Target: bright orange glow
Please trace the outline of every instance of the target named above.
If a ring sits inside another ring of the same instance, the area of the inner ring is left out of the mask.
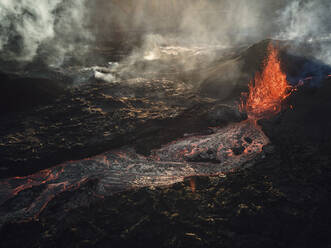
[[[293,87],[289,85],[286,79],[286,74],[282,71],[279,56],[278,50],[270,43],[268,47],[268,56],[264,62],[265,66],[262,73],[256,73],[254,80],[250,81],[249,86],[249,92],[246,98],[246,102],[242,101],[241,108],[246,111],[250,119],[261,119],[261,118],[276,114],[281,111],[282,101],[288,97],[292,93]]]
[[[196,183],[194,178],[190,178],[190,186],[193,193],[196,191]]]

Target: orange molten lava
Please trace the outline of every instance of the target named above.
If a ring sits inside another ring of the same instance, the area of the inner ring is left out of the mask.
[[[247,114],[250,119],[258,119],[272,115],[280,112],[282,105],[282,101],[288,97],[292,93],[293,87],[289,85],[286,79],[286,74],[282,71],[279,58],[278,50],[270,43],[268,47],[268,56],[265,61],[265,67],[262,73],[256,73],[254,80],[250,81],[249,86],[249,92],[246,99],[246,103],[242,102],[241,108],[246,110]]]

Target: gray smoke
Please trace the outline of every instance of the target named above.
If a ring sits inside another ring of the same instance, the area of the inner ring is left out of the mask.
[[[61,65],[68,54],[73,55],[77,50],[81,54],[85,49],[86,41],[91,39],[90,33],[85,26],[88,19],[87,11],[85,7],[85,0],[78,1],[62,0],[0,0],[0,51],[2,59],[9,60],[30,61],[41,55],[47,64],[55,65]]]
[[[200,1],[195,4],[190,5],[184,12],[180,28],[181,33],[187,37],[190,41],[208,44],[221,44],[225,46],[232,46],[236,44],[246,42],[252,40],[257,40],[268,35],[268,28],[270,23],[262,21],[264,17],[266,8],[268,5],[267,1],[262,2],[257,0],[246,1],[242,0],[237,0],[235,1]]]
[[[2,59],[25,61],[41,58],[49,65],[61,66],[67,59],[75,57],[82,59],[84,54],[88,51],[90,42],[95,39],[100,43],[109,41],[136,48],[125,62],[131,65],[136,63],[139,59],[161,57],[165,50],[159,50],[159,46],[200,47],[216,46],[221,47],[235,47],[242,44],[248,45],[266,38],[274,38],[299,41],[312,43],[314,48],[313,55],[330,64],[329,48],[331,15],[329,15],[331,8],[331,2],[327,0],[316,0],[312,1],[298,0],[248,0],[178,0],[174,1],[160,0],[90,0],[0,0],[0,55]],[[184,67],[186,62],[189,69],[195,68],[196,62],[192,57],[190,52],[183,52],[189,55],[189,60],[182,56],[177,56]],[[210,53],[206,58],[210,55],[208,63],[214,59]]]
[[[170,64],[185,71],[193,70],[202,67],[206,67],[216,59],[219,59],[222,54],[221,50],[244,44],[249,44],[271,36],[276,15],[275,9],[283,7],[282,1],[275,2],[270,0],[265,1],[257,0],[221,0],[215,1],[183,0],[173,1],[157,0],[152,2],[147,0],[125,1],[105,1],[99,0],[99,8],[94,8],[97,12],[94,16],[94,23],[99,23],[99,36],[114,39],[121,38],[112,30],[120,30],[128,35],[122,40],[130,40],[130,34],[141,36],[140,45],[133,49],[132,53],[122,61],[124,65],[119,67],[121,75],[163,71],[163,64]],[[106,13],[114,13],[105,18]],[[155,61],[150,63],[141,63],[145,61]],[[102,6],[101,13],[97,10]]]
[[[310,51],[313,56],[327,64],[331,65],[331,2],[327,0],[302,1],[296,0],[287,5],[287,6],[281,13],[278,20],[278,25],[283,28],[276,38],[292,40],[300,44],[301,43],[310,44],[312,51]]]
[[[331,9],[331,2],[327,0],[301,1],[296,0],[287,5],[287,6],[280,14],[279,21],[279,25],[283,27],[278,37],[294,40],[303,40],[308,41],[317,40],[326,36],[330,36],[331,26],[331,17],[330,13]]]

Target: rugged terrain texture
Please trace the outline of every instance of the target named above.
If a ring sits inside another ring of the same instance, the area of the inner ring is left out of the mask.
[[[208,98],[202,98],[194,94],[191,87],[182,82],[177,82],[166,80],[154,80],[136,79],[119,84],[103,83],[101,82],[73,89],[69,92],[58,97],[53,104],[46,105],[29,111],[2,116],[0,147],[0,161],[1,177],[26,175],[41,169],[69,160],[89,157],[120,146],[133,142],[138,152],[146,154],[152,149],[182,136],[186,133],[192,133],[204,130],[208,133],[208,127],[227,124],[231,121],[240,121],[246,117],[233,110],[233,104],[224,104]]]
[[[331,80],[325,78],[318,87],[303,86],[289,98],[287,104],[292,106],[271,119],[258,121],[271,142],[249,168],[216,176],[187,178],[184,182],[164,187],[148,187],[119,193],[102,198],[88,193],[94,191],[98,181],[89,180],[81,187],[57,195],[43,210],[38,218],[22,223],[7,223],[0,230],[0,243],[4,247],[209,247],[330,247],[331,217],[329,207],[331,200],[331,154],[330,97],[331,89]],[[135,147],[139,153],[147,155],[151,150],[180,137],[187,133],[209,133],[209,127],[222,126],[245,119],[230,107],[238,95],[233,93],[233,102],[220,101],[210,98],[216,96],[203,92],[204,83],[198,93],[189,85],[178,81],[141,79],[138,84],[128,81],[124,84],[96,83],[74,89],[58,98],[56,104],[50,104],[19,114],[7,115],[1,119],[1,177],[25,175],[67,160],[83,158],[129,143]],[[16,199],[33,199],[43,187],[37,187],[21,192],[27,196]],[[1,207],[2,212],[29,203],[17,202],[15,198]],[[209,80],[205,83],[219,85],[222,81]],[[72,209],[79,202],[81,207]],[[293,77],[299,75],[292,70]]]

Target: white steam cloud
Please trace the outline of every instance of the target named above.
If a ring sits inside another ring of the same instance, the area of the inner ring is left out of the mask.
[[[296,0],[288,4],[285,9],[281,12],[278,20],[278,24],[281,30],[275,38],[292,40],[298,43],[310,44],[313,51],[310,51],[313,56],[327,64],[331,65],[331,1],[327,0],[316,0],[312,1]]]
[[[184,12],[182,21],[180,27],[180,31],[193,42],[199,42],[211,44],[234,45],[241,42],[245,42],[251,39],[259,39],[265,35],[267,29],[263,28],[269,24],[261,22],[265,13],[265,7],[269,4],[256,0],[247,1],[243,0],[237,0],[235,1],[200,1],[194,4],[191,4]]]
[[[331,17],[330,13],[331,9],[331,2],[327,0],[301,1],[296,0],[290,3],[284,10],[280,15],[279,20],[279,24],[282,29],[279,35],[280,38],[284,38],[294,40],[303,40],[307,41],[315,39],[319,39],[326,36],[326,35],[330,35],[331,21]]]
[[[19,1],[5,0],[0,0],[0,20],[1,34],[0,38],[1,42],[0,45],[2,50],[8,43],[10,38],[15,39],[14,35],[20,34],[22,36],[15,38],[21,38],[22,46],[21,59],[28,59],[36,55],[37,50],[41,42],[54,37],[54,17],[52,13],[60,2],[60,0],[48,1],[40,1],[40,2],[32,0]]]
[[[88,30],[84,27],[87,19],[87,12],[85,6],[85,0],[79,1],[55,0],[0,0],[0,51],[2,59],[26,61],[31,61],[40,53],[42,52],[48,63],[56,65],[62,63],[66,54],[74,51],[74,49],[79,43],[79,39],[90,39]]]
[[[92,1],[84,0],[0,0],[0,58],[10,60],[30,61],[36,58],[40,58],[49,65],[61,66],[69,57],[76,57],[82,59],[91,41],[96,38],[99,43],[110,41],[136,47],[130,57],[125,62],[131,65],[141,58],[150,59],[159,58],[169,51],[159,48],[160,46],[195,47],[217,46],[224,47],[235,47],[242,44],[251,44],[266,38],[273,38],[301,41],[314,43],[314,55],[331,65],[331,58],[329,42],[331,38],[331,2],[327,0],[316,0],[312,1],[302,0],[203,0],[178,0],[174,1],[160,0],[96,0]],[[184,52],[190,56],[188,67],[192,68],[192,57],[190,52]],[[185,56],[176,56],[180,59],[185,63]]]
[[[211,0],[202,1],[198,0],[180,0],[176,1],[156,0],[152,2],[147,0],[125,1],[112,1],[98,0],[103,9],[94,15],[94,23],[100,23],[98,27],[102,37],[118,37],[112,31],[118,29],[125,33],[136,31],[136,36],[141,36],[140,45],[135,48],[129,56],[122,60],[122,65],[118,68],[120,74],[128,76],[153,72],[162,72],[165,64],[187,71],[206,67],[216,59],[219,59],[223,49],[237,46],[239,44],[249,44],[260,40],[271,35],[272,25],[276,15],[274,10],[280,8],[282,1],[276,3],[270,0],[265,1],[257,0],[219,0],[215,1]],[[105,13],[110,13],[109,18],[105,18]],[[147,64],[143,61],[155,61]],[[126,40],[131,39],[129,34]]]

